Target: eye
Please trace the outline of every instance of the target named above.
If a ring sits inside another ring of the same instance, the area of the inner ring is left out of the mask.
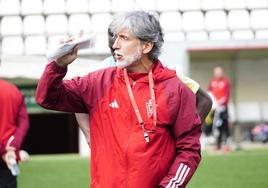
[[[124,40],[128,40],[129,38],[128,37],[123,35],[123,36],[120,37]]]

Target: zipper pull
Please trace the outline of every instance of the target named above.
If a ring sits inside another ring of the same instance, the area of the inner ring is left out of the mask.
[[[144,132],[144,138],[147,144],[148,143],[150,142],[150,138],[148,132]]]

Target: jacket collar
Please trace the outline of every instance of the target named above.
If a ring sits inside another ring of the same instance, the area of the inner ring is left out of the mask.
[[[166,80],[171,78],[176,77],[176,73],[175,70],[167,69],[169,68],[164,67],[160,61],[161,60],[156,60],[153,65],[153,78],[155,83],[162,82],[160,81]],[[131,77],[140,77],[135,81],[137,82],[144,83],[148,83],[148,76],[140,76],[143,75],[149,75],[146,73],[134,73],[130,76],[131,83],[132,81],[133,83],[133,79]],[[124,72],[122,68],[117,68],[117,76],[120,80],[124,81]]]

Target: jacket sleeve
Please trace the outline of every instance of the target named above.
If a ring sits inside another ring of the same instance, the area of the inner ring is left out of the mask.
[[[89,92],[84,90],[86,85],[81,77],[77,77],[71,80],[63,80],[63,79],[67,72],[67,67],[61,67],[56,64],[56,62],[51,62],[46,66],[45,70],[38,83],[35,96],[36,102],[43,107],[49,109],[68,112],[74,112],[87,113],[86,107],[83,103],[80,91],[83,92]]]
[[[195,101],[195,95],[189,89],[184,86],[181,86],[180,91],[180,102],[178,112],[175,123],[172,130],[176,140],[176,157],[171,165],[167,174],[160,183],[160,187],[170,188],[177,187],[181,188],[185,187],[190,180],[197,168],[201,159],[200,147],[200,143],[199,141],[201,133],[201,122],[199,117],[196,112]]]
[[[16,130],[14,135],[14,139],[11,143],[10,145],[16,149],[17,151],[19,150],[28,130],[29,126],[29,118],[26,107],[23,96],[22,99],[22,101],[19,108],[17,119],[17,125]]]

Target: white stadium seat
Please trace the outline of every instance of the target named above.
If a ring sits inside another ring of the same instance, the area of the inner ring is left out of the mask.
[[[201,8],[205,10],[219,10],[223,9],[224,6],[223,1],[224,0],[201,0]]]
[[[239,31],[233,31],[232,35],[232,39],[237,40],[252,40],[254,37],[254,35],[252,31],[250,30],[243,30]]]
[[[2,0],[0,3],[1,3],[0,10],[0,15],[18,15],[20,12],[20,1],[18,0]]]
[[[264,40],[268,40],[268,30],[267,29],[265,30],[257,30],[255,33],[256,40],[257,39]]]
[[[259,10],[252,10],[250,16],[251,25],[253,29],[267,29],[268,27],[268,22],[263,20],[266,18],[268,18],[268,10],[266,9],[261,9]]]
[[[135,0],[135,9],[138,10],[151,11],[155,11],[156,9],[156,1],[154,0]]]
[[[67,13],[83,13],[88,12],[88,0],[68,0],[66,3],[66,9]]]
[[[228,25],[231,30],[240,29],[249,29],[250,27],[250,21],[249,14],[247,10],[233,10],[229,12],[228,17]]]
[[[1,35],[21,35],[22,33],[22,21],[21,17],[17,16],[6,16],[2,18],[1,23],[1,32],[0,30]]]
[[[183,32],[179,32],[178,31],[174,32],[166,32],[164,36],[164,40],[168,42],[168,41],[175,42],[173,41],[178,41],[180,42],[185,40],[185,36]]]
[[[33,36],[29,37],[26,37],[25,42],[25,53],[31,55],[41,55],[45,54],[46,50],[47,49],[45,36]]]
[[[205,15],[205,21],[206,29],[211,30],[222,30],[227,29],[227,16],[225,12],[223,11],[207,11]]]
[[[246,7],[246,0],[224,0],[224,7],[229,10],[234,9],[245,9]]]
[[[17,36],[15,37],[4,37],[2,40],[2,51],[0,50],[2,53],[3,54],[7,54],[18,55],[23,54],[23,41],[22,37]]]
[[[200,0],[180,0],[179,3],[179,9],[184,11],[191,10],[200,10],[201,8]]]
[[[104,14],[93,14],[91,18],[92,28],[93,33],[98,33],[98,32],[107,34],[107,30],[110,23],[112,19],[111,15],[106,13]]]
[[[192,32],[187,32],[186,37],[187,40],[192,41],[204,41],[208,39],[207,33],[204,31],[194,31]]]
[[[247,8],[251,9],[262,8],[267,8],[268,6],[268,1],[266,0],[246,0],[247,6]]]
[[[43,5],[42,0],[22,0],[21,3],[21,7],[22,13],[23,15],[34,14],[39,14],[43,13]]]
[[[71,35],[80,33],[82,30],[84,33],[88,33],[90,32],[92,28],[91,26],[91,22],[90,18],[88,14],[72,14],[69,18],[68,26],[68,30]]]
[[[182,20],[182,25],[184,30],[188,31],[199,30],[203,30],[204,28],[204,17],[202,12],[200,11],[191,11],[183,13]]]
[[[43,16],[39,15],[35,15],[33,16],[27,16],[24,18],[23,25],[23,32],[25,35],[38,34],[45,34],[45,21]],[[33,26],[34,24],[34,28]]]
[[[160,22],[162,27],[165,32],[168,31],[178,31],[182,29],[182,20],[181,15],[180,13],[176,11],[177,12],[173,11],[175,12],[165,12],[160,15]]]
[[[169,11],[178,10],[179,8],[179,1],[177,0],[169,0],[167,4],[167,1],[165,0],[157,0],[156,4],[158,12],[159,11]]]
[[[232,39],[231,38],[231,33],[228,31],[213,31],[209,33],[209,39],[212,40],[221,40],[223,41]]]
[[[64,13],[65,11],[65,0],[44,0],[44,13],[49,14],[60,13]]]
[[[123,4],[122,1],[123,0],[113,0],[112,3],[111,8],[112,6],[112,12],[116,12],[114,13],[121,12],[130,11],[134,8],[134,4],[133,0],[124,0]]]
[[[63,34],[67,33],[68,24],[67,17],[64,15],[51,15],[47,17],[46,22],[46,29],[48,34]]]
[[[108,12],[111,11],[111,1],[109,0],[89,0],[89,12],[92,13],[104,12]]]

